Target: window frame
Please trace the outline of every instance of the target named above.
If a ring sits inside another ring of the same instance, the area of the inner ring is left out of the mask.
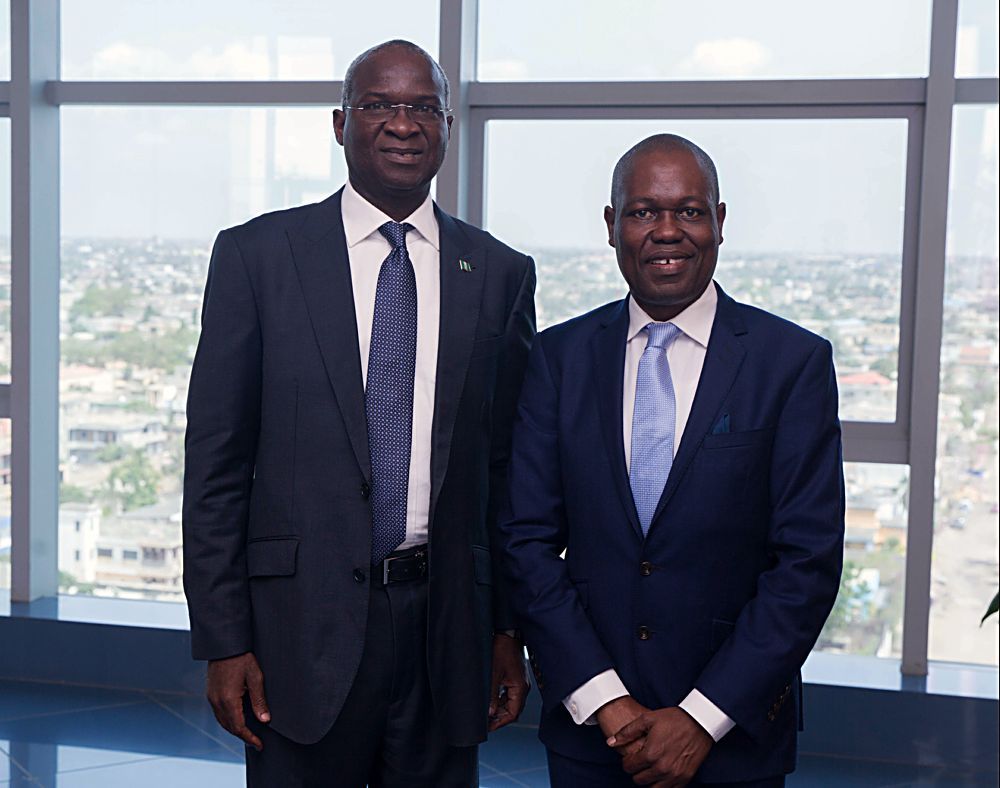
[[[902,118],[908,121],[896,418],[893,423],[844,422],[845,461],[909,464],[910,480],[901,672],[906,676],[927,676],[939,384],[953,108],[960,104],[997,104],[1000,88],[997,77],[955,78],[959,0],[933,0],[928,77],[910,78],[663,82],[476,82],[477,0],[440,0],[439,60],[451,79],[457,118],[452,131],[451,151],[437,179],[437,200],[443,209],[479,225],[485,216],[487,128],[490,120],[515,119],[686,119]],[[73,105],[331,106],[342,90],[341,81],[261,82],[133,82],[61,81],[59,74],[59,0],[11,0],[11,80],[0,82],[0,116],[11,117],[12,194],[12,384],[0,384],[0,418],[13,418],[12,602],[27,602],[57,594],[58,451],[59,273],[59,107]]]

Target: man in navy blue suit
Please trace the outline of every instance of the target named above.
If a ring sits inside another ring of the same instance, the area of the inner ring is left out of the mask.
[[[605,221],[630,296],[541,333],[532,348],[515,427],[511,464],[510,506],[502,525],[507,576],[544,703],[539,737],[546,744],[553,786],[703,785],[780,786],[795,764],[801,688],[799,673],[835,600],[841,574],[844,516],[841,438],[831,346],[826,340],[762,310],[733,301],[713,281],[726,213],[714,164],[705,152],[681,136],[657,135],[638,143],[617,162]]]

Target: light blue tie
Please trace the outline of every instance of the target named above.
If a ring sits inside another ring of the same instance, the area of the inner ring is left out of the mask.
[[[666,351],[682,330],[670,322],[664,323],[650,323],[643,329],[648,335],[647,345],[638,366],[632,427],[630,462],[630,483],[643,535],[647,534],[654,513],[664,489],[673,462],[676,418],[676,400]]]

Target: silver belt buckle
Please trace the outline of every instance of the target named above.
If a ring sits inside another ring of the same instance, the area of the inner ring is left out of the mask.
[[[383,586],[387,586],[389,577],[389,568],[390,562],[396,560],[395,558],[388,557],[383,560],[382,574],[383,578]]]

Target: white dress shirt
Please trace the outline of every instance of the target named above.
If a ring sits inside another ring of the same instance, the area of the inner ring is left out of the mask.
[[[718,296],[713,282],[697,300],[670,321],[682,331],[667,350],[676,404],[674,454],[680,444],[698,385],[716,312]],[[643,330],[646,325],[654,321],[630,296],[628,300],[629,320],[624,368],[623,395],[623,431],[626,466],[630,467],[632,423],[639,361],[646,347],[648,335]],[[610,669],[594,677],[564,699],[564,704],[577,724],[596,724],[595,712],[605,704],[629,693],[615,670]],[[679,705],[707,731],[716,742],[734,726],[734,722],[697,689],[693,689]]]
[[[415,274],[417,297],[417,331],[411,448],[407,502],[406,537],[399,549],[427,543],[430,495],[431,437],[434,406],[439,333],[440,285],[439,225],[434,214],[433,202],[429,196],[405,221],[415,228],[406,234],[406,245]],[[393,247],[377,229],[392,219],[361,196],[348,181],[343,191],[341,207],[349,259],[363,380],[366,386],[378,274],[381,266]]]

